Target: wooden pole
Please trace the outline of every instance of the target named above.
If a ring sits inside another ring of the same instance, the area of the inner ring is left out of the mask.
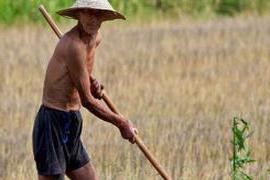
[[[165,180],[171,180],[171,179],[164,169],[161,166],[152,154],[144,144],[142,140],[140,138],[137,133],[136,133],[134,137],[135,138],[135,142],[139,148],[150,162],[159,173]],[[39,8],[40,11],[49,24],[50,26],[58,37],[60,39],[63,35],[62,33],[53,20],[48,13],[43,5],[40,5]],[[120,113],[115,106],[104,90],[103,90],[102,94],[102,98],[110,109],[113,112],[120,115]],[[91,76],[91,80],[93,80],[95,78]]]

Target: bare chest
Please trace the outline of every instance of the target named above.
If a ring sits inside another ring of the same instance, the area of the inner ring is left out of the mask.
[[[90,75],[92,72],[93,68],[95,59],[95,55],[96,49],[98,46],[101,40],[100,38],[100,34],[97,35],[97,36],[90,41],[86,48],[86,61],[88,72]]]
[[[95,52],[96,48],[95,47],[87,50],[86,63],[89,75],[90,74],[91,74],[93,69],[95,58]]]

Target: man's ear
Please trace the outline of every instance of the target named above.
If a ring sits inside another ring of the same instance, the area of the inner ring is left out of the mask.
[[[76,18],[79,22],[80,20],[80,11],[76,11],[74,14],[75,20]]]

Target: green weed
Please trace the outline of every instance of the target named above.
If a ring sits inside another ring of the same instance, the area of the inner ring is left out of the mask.
[[[244,171],[247,165],[256,161],[251,157],[251,152],[246,145],[246,139],[252,135],[252,132],[250,132],[250,124],[243,119],[240,119],[236,117],[233,120],[233,128],[232,126],[233,140],[232,142],[233,146],[233,156],[230,160],[232,165],[232,179],[235,180],[252,180],[252,177],[245,172]]]

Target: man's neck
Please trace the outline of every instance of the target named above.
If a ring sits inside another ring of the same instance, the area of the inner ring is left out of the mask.
[[[89,45],[91,41],[95,38],[98,32],[99,31],[97,31],[93,33],[89,33],[84,30],[83,26],[79,23],[78,22],[76,29],[78,30],[79,34],[80,37],[82,41],[88,45]]]

